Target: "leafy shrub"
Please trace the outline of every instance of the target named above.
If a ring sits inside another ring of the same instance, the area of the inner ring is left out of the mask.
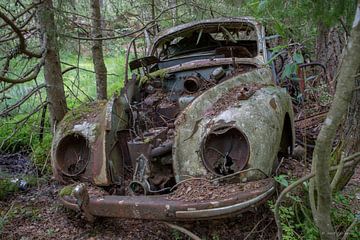
[[[301,194],[296,195],[288,195],[289,201],[285,201],[279,208],[280,217],[283,233],[283,239],[286,240],[304,239],[315,240],[320,239],[319,231],[314,222],[312,217],[312,213],[310,209],[309,202],[307,198],[308,194],[308,185],[304,182]],[[351,200],[354,196],[353,195],[345,196],[337,192],[334,197],[334,206],[331,210],[332,221],[339,237],[341,237],[357,216],[351,211]],[[288,179],[288,175],[279,175],[274,179],[284,187],[290,185],[293,181]],[[347,239],[360,239],[360,228],[358,224],[351,230]],[[269,200],[269,205],[271,209],[274,209],[274,203]],[[301,197],[297,196],[301,195]]]

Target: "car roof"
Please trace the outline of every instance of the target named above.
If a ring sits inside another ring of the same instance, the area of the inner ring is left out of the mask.
[[[153,44],[152,49],[154,49],[154,47],[159,45],[164,42],[169,38],[171,38],[175,35],[179,34],[183,32],[191,31],[198,28],[219,24],[230,24],[238,25],[236,24],[246,23],[255,27],[259,25],[260,23],[256,21],[253,17],[232,17],[230,18],[223,18],[211,19],[195,21],[188,23],[183,24],[164,30],[157,34],[157,35],[154,40]]]

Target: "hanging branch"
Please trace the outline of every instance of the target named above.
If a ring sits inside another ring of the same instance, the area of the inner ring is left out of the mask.
[[[17,36],[19,40],[19,52],[24,54],[30,57],[30,58],[34,57],[36,58],[40,58],[43,56],[39,53],[32,52],[27,49],[27,46],[25,38],[20,28],[17,27],[13,21],[14,20],[9,19],[1,10],[0,12],[0,19],[1,17],[4,21],[6,23],[10,26]]]
[[[35,3],[33,4],[24,9],[23,11],[14,17],[13,17],[12,21],[16,21],[17,19],[21,17],[25,14],[27,13],[41,3],[41,1],[37,3]],[[5,24],[0,25],[0,28],[2,28],[6,26],[7,24],[8,23],[3,23]]]
[[[37,64],[29,71],[23,76],[18,77],[20,78],[14,79],[8,78],[0,75],[0,82],[4,82],[14,84],[23,83],[28,82],[35,79],[38,75],[44,63],[44,59],[40,59],[42,60]]]

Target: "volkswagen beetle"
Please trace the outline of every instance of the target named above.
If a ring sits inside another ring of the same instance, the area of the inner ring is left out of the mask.
[[[74,186],[68,194],[61,194],[60,199],[65,206],[82,212],[90,220],[97,216],[165,220],[191,220],[212,219],[233,216],[267,200],[276,189],[272,173],[278,162],[278,158],[291,153],[294,141],[293,114],[291,99],[285,90],[278,86],[273,67],[269,63],[270,53],[267,49],[263,25],[249,17],[204,20],[177,26],[159,33],[151,45],[141,52],[134,39],[129,45],[124,86],[120,94],[107,101],[99,101],[84,105],[68,113],[57,128],[52,145],[52,165],[55,178],[63,183],[82,182]],[[101,194],[90,190],[93,185],[108,190]],[[145,53],[146,57],[138,58],[139,53]],[[128,67],[133,74],[129,78]],[[130,56],[136,57],[129,63]]]

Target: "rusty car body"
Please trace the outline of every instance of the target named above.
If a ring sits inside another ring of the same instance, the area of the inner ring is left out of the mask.
[[[219,218],[233,216],[267,200],[275,190],[275,183],[271,176],[280,155],[286,155],[291,151],[294,141],[293,114],[290,95],[277,85],[276,77],[270,65],[263,26],[251,17],[206,20],[180,25],[158,34],[144,58],[138,58],[128,64],[133,73],[131,79],[126,72],[124,87],[119,95],[108,101],[99,101],[85,105],[68,113],[59,125],[54,137],[52,147],[52,164],[55,178],[64,183],[76,181],[85,182],[108,189],[108,194],[93,194],[84,183],[76,185],[70,194],[59,197],[65,206],[81,211],[89,220],[96,216],[166,220],[195,220]],[[217,197],[200,185],[190,187],[179,195],[191,194],[205,189],[206,197],[198,198],[175,197],[179,185],[202,179],[220,189],[232,184],[239,187],[229,193],[220,192]]]

